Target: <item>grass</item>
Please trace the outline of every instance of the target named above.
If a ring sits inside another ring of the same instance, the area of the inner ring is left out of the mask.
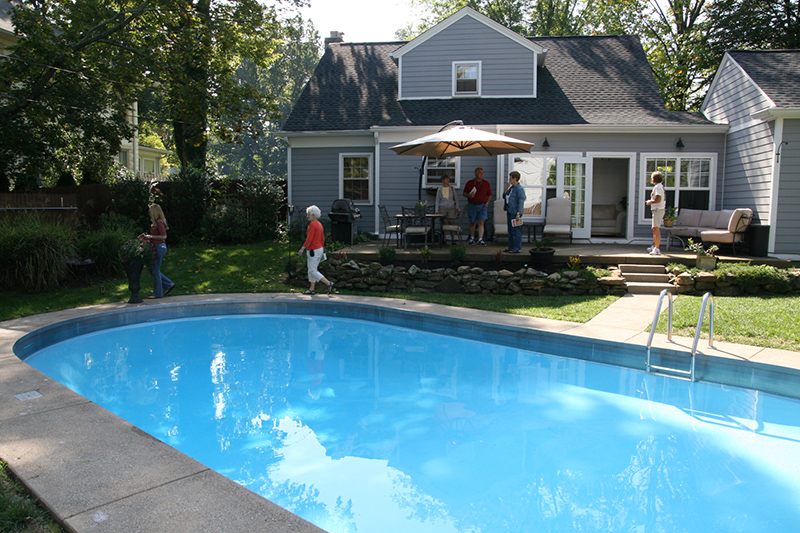
[[[27,490],[9,471],[6,463],[0,461],[0,532],[43,533],[59,533],[64,531],[59,524],[52,520],[47,511],[29,494]]]
[[[714,339],[734,343],[796,351],[800,351],[800,296],[787,296],[714,297]],[[673,333],[680,336],[694,337],[703,297],[682,295],[675,300],[673,318]],[[709,311],[707,308],[701,331],[701,338],[708,339]],[[665,316],[658,324],[656,331],[663,334],[667,334],[667,321]]]

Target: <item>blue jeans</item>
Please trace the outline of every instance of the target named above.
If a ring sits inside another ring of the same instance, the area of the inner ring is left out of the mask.
[[[516,218],[509,212],[507,212],[507,224],[509,244],[508,248],[512,250],[516,250],[521,251],[522,245],[522,226],[512,227],[512,221]]]
[[[175,285],[172,281],[161,272],[161,266],[163,258],[167,251],[166,243],[156,244],[156,257],[153,265],[149,269],[154,281],[154,285],[153,296],[157,298],[162,298],[164,289],[168,289]]]

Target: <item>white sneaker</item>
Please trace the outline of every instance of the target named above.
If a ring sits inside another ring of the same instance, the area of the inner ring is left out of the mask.
[[[658,248],[654,248],[650,251],[650,255],[656,256],[661,255],[660,249]]]
[[[648,253],[653,251],[655,247],[651,246],[647,248],[647,251]]]

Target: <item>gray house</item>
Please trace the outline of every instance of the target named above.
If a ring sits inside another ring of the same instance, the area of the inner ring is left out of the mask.
[[[428,160],[423,170],[424,198],[432,201],[443,174],[449,174],[459,190],[473,175],[475,166],[482,166],[496,196],[510,170],[520,171],[527,196],[525,218],[530,221],[544,220],[547,198],[568,196],[573,202],[574,238],[594,241],[643,242],[650,240],[650,214],[643,204],[649,193],[649,176],[656,168],[666,173],[667,204],[702,209],[722,208],[723,166],[727,124],[718,124],[699,113],[667,111],[639,40],[631,36],[525,38],[469,8],[464,8],[410,42],[376,43],[331,42],[281,131],[288,143],[289,202],[299,207],[317,203],[325,214],[335,198],[351,198],[362,212],[359,230],[382,233],[378,205],[386,205],[390,214],[417,200],[421,158],[395,155],[388,147],[435,132],[452,120],[462,120],[464,124],[536,143],[532,154]]]
[[[770,226],[768,252],[781,256],[800,256],[800,127],[800,50],[785,50],[781,51],[733,51],[725,54],[702,106],[702,112],[712,121],[729,125],[723,162],[724,179],[719,202],[726,208],[744,206],[753,207],[759,223]]]

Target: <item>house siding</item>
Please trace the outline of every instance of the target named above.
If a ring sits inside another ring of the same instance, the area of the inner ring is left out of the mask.
[[[401,65],[401,98],[450,98],[452,94],[452,61],[482,61],[481,96],[488,97],[513,96],[534,96],[535,62],[534,52],[470,17],[465,17],[428,40],[425,44],[403,55]]]
[[[775,246],[774,253],[780,253],[795,254],[800,253],[800,192],[800,151],[784,149],[782,153],[780,163],[779,202],[778,200],[775,234]],[[789,142],[789,146],[800,146],[800,120],[785,120],[783,140]]]
[[[772,188],[773,142],[773,133],[769,123],[758,123],[749,128],[737,131],[728,135],[728,148],[725,161],[725,177],[721,208],[728,209],[747,207],[754,209],[758,222],[768,223],[769,219],[770,196]]]
[[[292,179],[291,202],[301,214],[309,205],[317,205],[322,213],[322,218],[327,218],[333,201],[339,198],[339,156],[343,153],[374,153],[374,146],[368,145],[359,147],[348,146],[344,147],[298,148],[292,148]],[[359,231],[373,232],[375,224],[374,210],[371,205],[359,205],[362,217],[357,223]],[[373,181],[373,199],[375,198],[375,185]],[[373,180],[375,169],[373,167]],[[375,161],[373,156],[373,166]]]
[[[752,120],[751,115],[770,106],[770,102],[758,88],[739,68],[731,62],[727,62],[725,67],[716,80],[714,91],[705,103],[704,113],[707,118],[717,123],[728,123],[732,128]]]

